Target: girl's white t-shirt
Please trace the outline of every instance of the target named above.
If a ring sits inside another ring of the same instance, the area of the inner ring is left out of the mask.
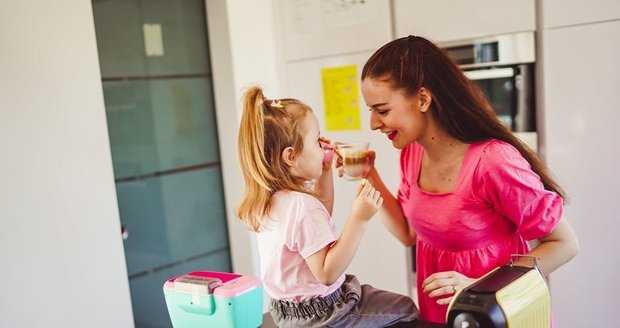
[[[305,193],[289,191],[278,191],[272,197],[269,217],[258,232],[257,237],[261,266],[261,276],[264,288],[271,297],[278,300],[284,300],[299,303],[318,297],[326,296],[337,290],[343,283],[345,279],[344,273],[334,284],[328,286],[322,284],[315,278],[304,259],[308,257],[337,240],[335,225],[323,204],[313,196]]]

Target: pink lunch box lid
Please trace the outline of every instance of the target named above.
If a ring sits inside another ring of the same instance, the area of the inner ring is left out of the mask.
[[[193,276],[206,277],[220,279],[222,282],[222,286],[216,287],[213,291],[213,295],[216,295],[226,297],[235,297],[260,286],[261,284],[260,280],[254,277],[246,276],[238,274],[212,271],[194,271],[183,275],[169,279],[164,285],[164,289],[169,290],[174,290],[174,282],[177,278],[188,275]]]

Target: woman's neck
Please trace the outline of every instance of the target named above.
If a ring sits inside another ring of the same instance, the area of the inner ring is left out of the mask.
[[[460,140],[457,139],[448,134],[445,130],[436,128],[430,128],[418,142],[422,145],[428,158],[433,162],[443,162],[454,158],[455,156],[460,157],[465,153],[469,146],[469,145]]]

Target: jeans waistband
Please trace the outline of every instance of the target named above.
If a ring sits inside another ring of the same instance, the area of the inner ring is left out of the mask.
[[[299,318],[306,317],[323,313],[326,309],[331,307],[335,304],[344,300],[344,292],[341,287],[339,289],[324,297],[319,297],[305,302],[297,303],[280,300],[272,300],[272,307],[282,314]]]

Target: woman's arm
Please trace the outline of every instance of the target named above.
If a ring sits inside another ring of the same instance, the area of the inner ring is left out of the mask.
[[[570,260],[577,254],[579,247],[577,238],[569,222],[564,218],[562,218],[552,232],[548,235],[539,239],[540,244],[529,252],[528,254],[536,257],[538,266],[545,277]],[[518,264],[522,262],[527,264],[527,259],[522,259],[517,261]]]
[[[542,273],[546,276],[567,262],[575,256],[579,248],[577,238],[571,226],[565,219],[561,219],[552,232],[548,235],[540,239],[540,244],[527,254],[536,257],[538,266]],[[430,298],[438,298],[437,304],[449,304],[453,293],[464,288],[477,280],[466,276],[457,271],[444,271],[435,273],[426,278],[422,284],[423,292],[428,294]],[[520,258],[515,261],[516,264],[528,267],[531,266],[531,261],[526,258]]]
[[[379,212],[383,223],[388,230],[402,243],[406,246],[414,245],[416,241],[416,232],[412,229],[407,221],[397,200],[385,185],[374,166],[367,177],[383,197],[384,201],[382,206]]]

